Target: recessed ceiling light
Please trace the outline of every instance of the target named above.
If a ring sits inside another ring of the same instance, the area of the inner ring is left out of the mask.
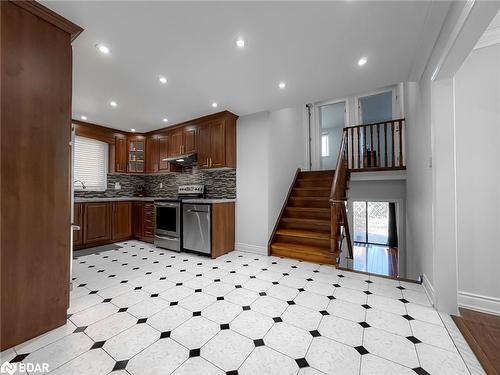
[[[117,107],[117,102],[113,101],[112,102],[111,100],[109,104],[113,107]]]
[[[102,44],[96,44],[95,46],[100,52],[104,54],[108,54],[110,53],[110,49],[106,46]]]
[[[159,79],[160,83],[165,84],[167,83],[167,81],[166,77],[162,76],[160,76]]]
[[[241,38],[238,38],[235,43],[238,48],[243,48],[245,45],[245,40]]]
[[[280,88],[278,89],[282,89],[286,88],[286,83],[284,82],[280,82],[278,86]]]
[[[367,58],[365,57],[363,57],[358,60],[358,65],[361,66],[365,65],[367,62]]]
[[[87,120],[87,117],[82,115],[81,118],[83,120]]]
[[[163,122],[165,123],[168,122],[168,118],[163,118]]]
[[[132,132],[136,132],[136,129],[132,128],[131,131]]]
[[[210,105],[214,108],[217,108],[218,107],[218,103],[214,102]]]

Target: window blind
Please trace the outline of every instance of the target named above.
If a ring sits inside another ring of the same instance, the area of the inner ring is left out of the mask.
[[[84,137],[76,136],[74,144],[74,181],[80,180],[85,184],[86,188],[85,190],[100,191],[106,190],[107,184],[108,144],[94,139]],[[82,190],[82,187],[80,183],[74,183],[75,190]]]

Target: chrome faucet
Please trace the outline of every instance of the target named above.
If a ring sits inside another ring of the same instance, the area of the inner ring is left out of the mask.
[[[74,184],[78,182],[81,184],[82,188],[82,189],[86,189],[86,187],[84,183],[82,183],[84,182],[80,180],[76,180],[75,179]]]

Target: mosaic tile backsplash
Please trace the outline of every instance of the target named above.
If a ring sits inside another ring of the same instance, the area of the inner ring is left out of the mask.
[[[144,186],[148,196],[171,198],[177,197],[177,188],[179,185],[200,184],[204,184],[206,187],[207,198],[214,199],[220,199],[224,198],[231,199],[236,199],[236,169],[228,169],[201,170],[194,168],[185,168],[183,173],[178,173],[168,172],[164,173],[143,175],[125,174],[108,174],[107,179],[107,190],[103,192],[91,191],[75,191],[75,197],[86,198],[107,198],[131,196],[138,190],[140,186]],[[120,183],[122,189],[118,190],[114,189],[116,181]],[[160,183],[164,184],[160,189]]]

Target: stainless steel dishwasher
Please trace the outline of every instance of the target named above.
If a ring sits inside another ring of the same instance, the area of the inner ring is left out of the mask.
[[[211,206],[208,204],[183,204],[183,248],[185,249],[207,254],[211,255]]]

